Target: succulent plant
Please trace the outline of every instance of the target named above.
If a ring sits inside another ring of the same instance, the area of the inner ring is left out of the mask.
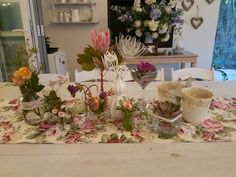
[[[180,109],[181,107],[181,105],[172,103],[172,102],[167,101],[163,102],[157,102],[159,101],[155,102],[153,107],[154,109],[153,108],[154,113],[158,114],[158,115],[168,119],[174,118],[175,117],[181,113]]]

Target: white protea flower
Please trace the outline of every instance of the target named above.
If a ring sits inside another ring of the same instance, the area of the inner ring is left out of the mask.
[[[157,39],[159,36],[160,35],[156,32],[154,32],[153,34],[152,32],[152,37],[153,39]]]
[[[170,34],[168,33],[167,32],[165,38],[163,38],[162,37],[161,42],[167,42],[170,38]]]
[[[164,34],[168,31],[169,27],[167,23],[163,24],[160,26],[159,32],[160,34]]]
[[[155,30],[156,32],[159,24],[159,21],[150,20],[148,23],[149,29],[154,32]]]
[[[146,54],[146,46],[140,42],[137,41],[135,37],[127,36],[120,35],[119,37],[119,41],[116,37],[116,46],[118,51],[123,58],[136,57]]]
[[[157,2],[156,1],[156,0],[145,0],[145,2],[147,5],[151,5]]]
[[[141,27],[142,23],[140,20],[136,20],[134,23],[134,26],[137,28]]]
[[[103,55],[102,60],[103,65],[106,70],[111,70],[115,67],[119,65],[118,60],[118,58],[114,51],[110,52],[108,51]]]
[[[135,29],[135,34],[137,37],[141,37],[142,36],[142,32],[141,29],[137,29],[136,31]]]

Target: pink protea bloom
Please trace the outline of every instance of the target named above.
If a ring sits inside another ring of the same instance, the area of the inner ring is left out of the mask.
[[[102,29],[98,34],[94,29],[93,31],[92,29],[91,34],[92,39],[93,47],[98,50],[102,53],[106,53],[109,47],[110,43],[110,34],[109,30],[103,31]]]

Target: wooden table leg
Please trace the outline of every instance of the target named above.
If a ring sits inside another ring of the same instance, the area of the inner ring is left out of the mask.
[[[196,67],[196,62],[191,62],[191,67],[193,67],[191,68]]]
[[[185,63],[181,63],[181,69],[185,68]]]

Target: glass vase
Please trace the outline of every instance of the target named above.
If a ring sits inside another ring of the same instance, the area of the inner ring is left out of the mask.
[[[21,108],[23,113],[24,121],[28,124],[32,125],[36,125],[40,123],[42,119],[43,114],[42,99],[35,93],[29,93],[31,94],[26,94],[22,96],[21,101]]]
[[[133,114],[134,113],[127,112],[123,112],[122,115],[122,121],[124,130],[128,131],[132,131],[134,127]]]
[[[152,123],[152,127],[154,131],[158,133],[160,137],[168,138],[172,138],[173,136],[177,135],[178,131],[180,130],[182,119],[182,114],[180,114],[172,118],[166,118],[159,115],[154,115],[154,117]]]
[[[116,109],[119,104],[119,101],[122,97],[126,88],[125,82],[124,82],[122,78],[123,72],[115,72],[115,76],[113,88],[112,89],[114,93],[110,107],[110,115],[112,119],[120,119],[121,117],[121,111]]]

